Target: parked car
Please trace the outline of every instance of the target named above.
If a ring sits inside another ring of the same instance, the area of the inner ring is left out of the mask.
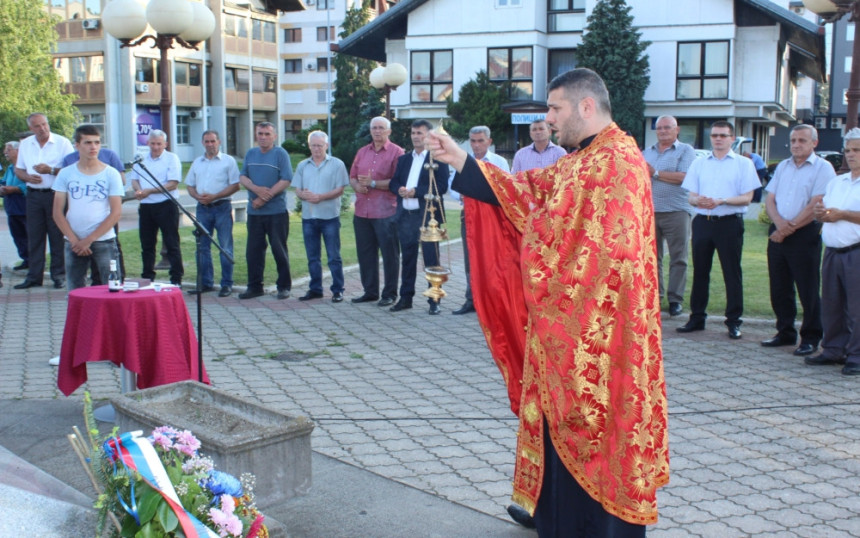
[[[843,153],[835,151],[820,151],[815,154],[831,163],[837,172],[842,167],[843,161]]]

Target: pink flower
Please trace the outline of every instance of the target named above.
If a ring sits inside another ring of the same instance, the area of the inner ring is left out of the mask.
[[[153,432],[152,439],[153,444],[162,448],[165,450],[170,450],[173,446],[172,440],[168,437],[160,433]]]
[[[176,435],[176,449],[182,453],[190,456],[194,456],[201,445],[200,441],[188,430],[184,430]]]
[[[221,537],[225,538],[229,536],[238,537],[242,537],[243,525],[240,519],[233,513],[235,509],[235,502],[232,496],[226,495],[221,495],[221,509],[213,508],[209,509],[209,516],[216,529]]]

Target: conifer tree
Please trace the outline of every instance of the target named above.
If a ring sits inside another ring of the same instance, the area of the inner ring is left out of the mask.
[[[466,139],[470,128],[477,125],[484,125],[490,128],[491,133],[504,133],[509,129],[511,122],[510,114],[506,113],[502,110],[502,105],[510,101],[506,85],[493,82],[489,79],[487,72],[482,70],[477,73],[476,78],[466,83],[460,88],[457,101],[448,96],[446,111],[450,119],[445,122],[445,129],[456,139]]]

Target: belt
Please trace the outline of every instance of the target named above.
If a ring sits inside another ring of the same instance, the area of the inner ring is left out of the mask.
[[[53,192],[53,188],[39,188],[27,187],[28,192],[29,191],[38,192]]]
[[[209,204],[200,204],[201,206],[210,208],[212,207],[216,207],[232,201],[228,199],[222,199],[216,201]]]
[[[838,253],[846,253],[850,251],[860,248],[860,242],[859,242],[852,245],[845,247],[836,248],[834,247],[828,247],[832,250]]]
[[[713,220],[736,219],[740,219],[744,216],[740,213],[733,213],[735,214],[716,216],[698,214],[697,217],[701,217],[707,220]]]

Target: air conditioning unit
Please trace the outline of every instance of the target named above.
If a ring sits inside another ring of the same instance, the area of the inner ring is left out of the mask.
[[[842,129],[843,125],[843,118],[839,117],[833,117],[835,118],[831,118],[830,127],[832,129]]]
[[[316,68],[315,64],[311,63],[309,63],[306,65],[306,69],[310,71],[312,71],[316,69]]]
[[[100,19],[84,19],[82,22],[82,26],[84,30],[97,30],[100,25]]]
[[[136,83],[135,85],[135,89],[136,93],[148,93],[150,90],[150,85],[147,83]]]
[[[191,110],[189,113],[189,117],[192,119],[201,119],[203,118],[205,113],[202,109],[194,109],[196,110]]]
[[[827,118],[825,117],[816,117],[814,120],[814,124],[815,128],[820,130],[822,129],[826,129],[827,125]]]

